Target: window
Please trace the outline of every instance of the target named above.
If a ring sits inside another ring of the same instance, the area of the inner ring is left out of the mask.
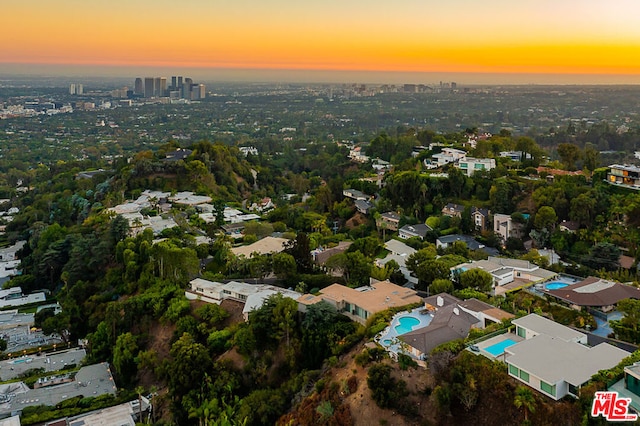
[[[523,328],[519,326],[517,326],[517,334],[519,337],[526,338],[526,330]]]
[[[555,385],[551,385],[541,380],[540,383],[540,389],[548,394],[549,394],[555,397],[556,395],[556,387]]]
[[[578,387],[571,384],[568,384],[568,392],[571,394],[575,396],[579,396],[579,389]]]
[[[529,374],[522,370],[520,370],[520,378],[524,381],[528,383],[529,381]]]
[[[517,377],[519,376],[519,369],[513,365],[509,364],[509,373]]]

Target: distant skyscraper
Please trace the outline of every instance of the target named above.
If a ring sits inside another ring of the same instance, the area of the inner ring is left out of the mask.
[[[182,76],[178,76],[177,79],[177,84],[176,89],[181,89],[183,85],[183,78]]]
[[[83,84],[77,83],[71,83],[69,87],[69,94],[74,95],[79,95],[83,94]]]
[[[167,80],[165,77],[161,77],[160,80],[159,88],[159,92],[158,96],[166,96],[167,90]]]
[[[136,78],[135,80],[134,89],[134,93],[137,94],[144,95],[144,86],[142,78]]]
[[[194,100],[204,99],[206,95],[205,85],[203,84],[193,84],[192,86],[191,95],[191,99]]]
[[[191,99],[191,87],[193,83],[192,79],[190,78],[185,78],[184,81],[182,88],[182,95],[181,97],[185,99]]]
[[[156,77],[154,80],[154,96],[158,97],[161,96],[160,88],[161,84],[161,79],[160,77]]]
[[[144,97],[146,98],[150,98],[154,96],[154,79],[151,77],[145,77],[144,82]]]
[[[171,79],[171,90],[176,90],[177,86],[177,78],[176,76],[172,76]]]

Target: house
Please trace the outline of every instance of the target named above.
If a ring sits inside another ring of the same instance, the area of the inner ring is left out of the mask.
[[[446,293],[442,293],[425,299],[425,309],[430,312],[433,318],[427,326],[414,330],[408,332],[399,336],[400,340],[405,343],[410,354],[417,359],[424,360],[433,349],[441,344],[457,339],[466,338],[471,328],[480,324],[480,321],[475,316],[460,308],[458,303],[463,301]]]
[[[554,400],[558,400],[568,395],[578,398],[581,386],[590,380],[598,371],[612,368],[630,354],[605,342],[592,347],[587,346],[587,335],[535,314],[531,314],[512,321],[516,328],[516,334],[522,341],[513,343],[504,349],[504,359],[507,366],[509,375]]]
[[[287,297],[296,300],[303,294],[295,291],[273,286],[267,286],[259,285],[260,289],[256,292],[247,296],[243,309],[243,317],[245,321],[249,321],[249,313],[254,310],[261,308],[268,298],[277,294],[281,294],[283,297]]]
[[[368,200],[372,197],[358,190],[349,188],[351,189],[344,189],[343,191],[343,195],[348,198],[355,200],[359,200],[364,201]]]
[[[557,275],[556,273],[542,268],[528,261],[522,260],[489,256],[487,260],[482,260],[465,263],[450,268],[452,280],[455,280],[460,273],[472,269],[481,269],[491,274],[493,278],[493,293],[496,295],[504,294],[505,292],[527,287],[537,282],[541,282],[549,279]]]
[[[379,158],[377,158],[372,161],[372,168],[378,172],[383,172],[392,168],[392,164]]]
[[[252,146],[241,146],[240,148],[239,146],[239,151],[246,157],[249,155],[257,156],[259,152],[258,153],[258,149]]]
[[[357,211],[361,213],[366,215],[367,214],[372,210],[374,206],[370,201],[356,200],[354,203],[355,206]]]
[[[311,251],[312,257],[315,263],[319,265],[323,265],[332,255],[343,253],[351,246],[352,242],[345,241],[341,241],[335,247],[331,247],[327,248],[321,246],[316,249]]]
[[[377,267],[384,268],[386,264],[393,260],[399,265],[400,271],[408,282],[410,286],[414,286],[418,284],[418,278],[412,275],[411,271],[406,266],[406,260],[410,255],[414,254],[416,250],[397,240],[391,239],[385,243],[385,248],[390,252],[384,259],[376,259],[375,263]]]
[[[266,197],[257,202],[252,203],[252,204],[249,208],[249,210],[253,211],[257,211],[263,213],[275,208],[275,206],[270,197]]]
[[[475,172],[482,171],[488,171],[494,169],[496,165],[495,159],[489,158],[480,158],[466,157],[459,160],[455,166],[457,168],[464,172],[470,178]]]
[[[269,297],[278,293],[296,300],[302,295],[298,292],[270,285],[260,284],[252,284],[241,282],[231,281],[226,283],[214,282],[199,278],[196,278],[189,283],[189,287],[185,291],[185,297],[190,300],[200,300],[209,303],[219,304],[224,300],[233,300],[244,304],[243,311],[243,317],[247,322],[249,312],[262,306],[265,300]]]
[[[465,151],[452,148],[443,148],[441,152],[436,154],[432,155],[432,159],[436,162],[437,167],[440,167],[450,163],[453,163],[465,157],[467,153]]]
[[[589,277],[579,282],[556,290],[543,290],[545,294],[553,297],[558,300],[567,304],[574,309],[579,310],[583,307],[594,308],[604,312],[608,312],[614,310],[617,303],[622,300],[630,298],[640,300],[640,289],[632,286],[602,279],[597,277]]]
[[[166,153],[164,161],[173,162],[186,159],[192,154],[192,150],[179,148],[174,151]]]
[[[611,391],[617,391],[620,398],[629,398],[631,401],[629,405],[630,408],[637,413],[640,412],[640,363],[636,363],[624,367],[624,378],[607,389]]]
[[[179,192],[169,197],[168,196],[168,201],[178,205],[192,206],[196,206],[200,204],[211,203],[212,198],[208,196],[204,196],[196,195],[192,192],[188,191],[182,191],[184,192]]]
[[[370,159],[369,157],[365,155],[362,151],[362,147],[358,146],[351,149],[348,155],[348,158],[355,162],[364,163],[368,162]]]
[[[488,229],[490,211],[488,209],[480,208],[474,206],[471,210],[471,216],[474,226],[477,231],[483,231]]]
[[[477,318],[479,321],[478,327],[483,329],[492,324],[501,322],[504,320],[509,320],[515,318],[514,315],[487,303],[481,301],[475,298],[472,298],[458,303],[458,305],[461,309]]]
[[[381,214],[379,219],[376,222],[376,226],[380,229],[383,227],[388,230],[394,231],[398,230],[399,223],[401,218],[397,213],[393,212],[386,212]]]
[[[471,328],[475,325],[479,323],[478,319],[454,305],[448,305],[436,311],[431,322],[428,326],[408,332],[398,338],[407,345],[410,353],[418,359],[424,359],[435,347],[453,340],[466,338]]]
[[[514,221],[510,215],[502,214],[494,214],[494,232],[499,235],[504,245],[508,238],[522,238],[525,226],[522,224]]]
[[[484,248],[485,246],[477,241],[472,237],[467,235],[453,234],[451,235],[442,236],[436,239],[436,247],[439,249],[446,249],[452,246],[456,242],[460,241],[465,243],[470,250],[479,250]]]
[[[524,159],[528,159],[526,160],[532,159],[531,153],[527,153],[522,151],[504,151],[499,153],[499,156],[503,158],[508,158],[513,161],[517,161],[518,162],[523,160]]]
[[[562,232],[576,233],[579,228],[579,223],[574,221],[570,221],[564,220],[558,225],[558,229]]]
[[[625,186],[634,189],[640,189],[640,167],[633,165],[614,165],[609,166],[609,170],[607,174],[607,182],[613,185]]]
[[[429,231],[432,231],[432,228],[425,224],[416,224],[414,225],[405,225],[399,229],[399,238],[403,239],[407,239],[417,237],[423,241]]]
[[[241,256],[250,257],[254,253],[261,255],[282,252],[285,248],[285,243],[289,240],[282,238],[268,236],[249,245],[245,246],[235,247],[230,250],[235,256]]]
[[[441,211],[442,215],[461,218],[462,214],[464,210],[464,206],[458,204],[452,203],[448,203]]]
[[[229,224],[226,224],[222,226],[221,227],[225,234],[234,238],[235,239],[242,238],[243,234],[242,233],[245,227],[245,223],[233,223]]]
[[[399,286],[387,281],[379,281],[367,286],[356,288],[350,288],[337,283],[320,290],[319,295],[306,294],[298,298],[299,309],[304,312],[307,306],[323,301],[327,302],[336,308],[338,312],[343,314],[353,320],[363,324],[374,314],[392,307],[401,307],[423,302],[414,290]]]

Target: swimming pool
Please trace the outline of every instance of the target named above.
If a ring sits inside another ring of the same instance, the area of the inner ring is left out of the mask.
[[[505,349],[506,348],[513,345],[519,342],[517,342],[511,339],[506,339],[498,343],[492,345],[488,347],[484,348],[484,350],[492,355],[492,356],[497,357],[503,354]]]
[[[568,286],[569,284],[563,282],[557,281],[553,281],[555,282],[550,282],[545,285],[545,289],[548,290],[556,290],[561,289]]]
[[[402,317],[398,319],[398,324],[395,328],[397,335],[401,335],[412,331],[414,327],[421,323],[417,318],[406,316],[407,317]]]

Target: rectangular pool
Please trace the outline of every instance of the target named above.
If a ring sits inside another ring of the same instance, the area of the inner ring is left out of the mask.
[[[517,342],[511,339],[505,339],[505,340],[487,347],[483,349],[494,357],[497,357],[503,354],[505,349],[506,348],[513,345],[519,342]]]

